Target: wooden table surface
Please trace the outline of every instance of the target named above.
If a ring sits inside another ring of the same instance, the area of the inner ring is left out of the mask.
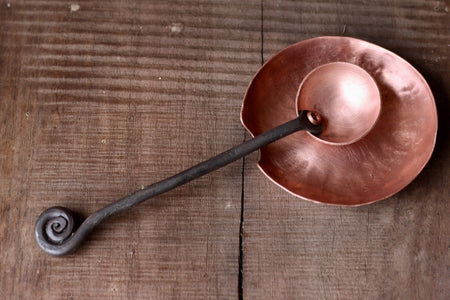
[[[0,8],[0,298],[13,299],[210,299],[450,299],[450,163],[449,158],[450,2],[417,0],[287,1],[283,0],[233,1],[182,0],[176,1],[27,1],[1,0]],[[57,205],[67,206],[85,216],[131,192],[193,165],[249,138],[239,121],[241,104],[248,83],[264,61],[285,47],[301,40],[322,35],[341,35],[359,38],[378,44],[404,57],[422,73],[432,88],[438,109],[440,127],[435,152],[425,169],[409,186],[389,199],[368,206],[349,208],[319,205],[300,200],[271,183],[257,168],[258,152],[222,169],[143,204],[102,224],[74,254],[61,258],[50,257],[39,249],[34,239],[34,222],[44,209]]]

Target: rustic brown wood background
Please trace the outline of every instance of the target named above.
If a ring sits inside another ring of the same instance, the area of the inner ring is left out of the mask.
[[[450,199],[449,86],[450,18],[448,1],[403,0],[301,1],[226,1],[190,0],[168,1],[31,1],[1,0],[0,10],[0,299],[93,299],[104,298],[137,299],[237,298],[256,299],[450,299]],[[248,137],[239,120],[241,102],[250,79],[265,60],[292,43],[320,35],[343,35],[365,39],[392,50],[412,63],[428,80],[436,99],[440,121],[437,145],[431,161],[415,181],[395,196],[373,205],[356,208],[331,207],[302,201],[288,194],[270,182],[256,167],[257,152],[214,173],[159,197],[103,224],[75,254],[62,258],[51,257],[40,251],[34,240],[34,221],[43,210],[54,205],[66,206],[86,216],[107,204],[145,185],[166,177],[239,143]]]

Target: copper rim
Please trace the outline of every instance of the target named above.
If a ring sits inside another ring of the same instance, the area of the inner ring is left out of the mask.
[[[261,149],[259,167],[271,180],[294,195],[304,199],[322,203],[353,206],[367,204],[384,199],[398,192],[411,182],[422,170],[430,158],[435,145],[437,128],[437,115],[435,103],[431,91],[423,77],[407,62],[395,54],[376,45],[357,39],[345,37],[320,37],[303,41],[286,48],[267,61],[252,80],[245,95],[241,112],[241,120],[243,124],[252,135],[257,135],[287,121],[296,117],[296,95],[300,84],[307,74],[319,66],[333,62],[345,62],[359,66],[372,76],[376,82],[381,96],[381,111],[378,121],[370,132],[357,142],[344,146],[326,144],[315,139],[305,132],[298,132]]]

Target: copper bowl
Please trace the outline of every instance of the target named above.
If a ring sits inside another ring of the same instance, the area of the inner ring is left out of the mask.
[[[303,80],[299,88],[296,98],[296,105],[297,111],[312,111],[318,120],[323,124],[324,128],[320,135],[311,135],[324,142],[336,145],[343,145],[353,143],[365,136],[373,127],[378,119],[381,108],[381,103],[379,90],[375,81],[365,70],[353,64],[342,62],[332,62],[320,66],[311,71]]]
[[[407,62],[395,54],[376,45],[357,39],[345,37],[320,37],[303,41],[286,48],[271,58],[257,73],[251,82],[245,95],[241,112],[242,124],[255,136],[296,117],[297,111],[296,99],[300,84],[310,72],[323,65],[335,62],[350,63],[363,69],[376,81],[381,97],[381,109],[377,122],[368,131],[366,135],[357,141],[344,145],[337,143],[326,143],[305,132],[298,132],[260,149],[259,166],[263,173],[278,185],[294,195],[304,199],[322,203],[353,206],[367,204],[384,199],[400,191],[418,175],[430,158],[435,144],[437,128],[437,115],[435,103],[430,89],[423,77]]]

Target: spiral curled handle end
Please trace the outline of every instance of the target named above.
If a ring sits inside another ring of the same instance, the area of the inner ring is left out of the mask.
[[[47,253],[54,256],[60,256],[68,254],[75,250],[80,245],[91,230],[92,229],[82,225],[75,232],[75,214],[69,209],[62,207],[51,207],[43,212],[38,219],[35,226],[35,234],[36,240],[40,248]]]

